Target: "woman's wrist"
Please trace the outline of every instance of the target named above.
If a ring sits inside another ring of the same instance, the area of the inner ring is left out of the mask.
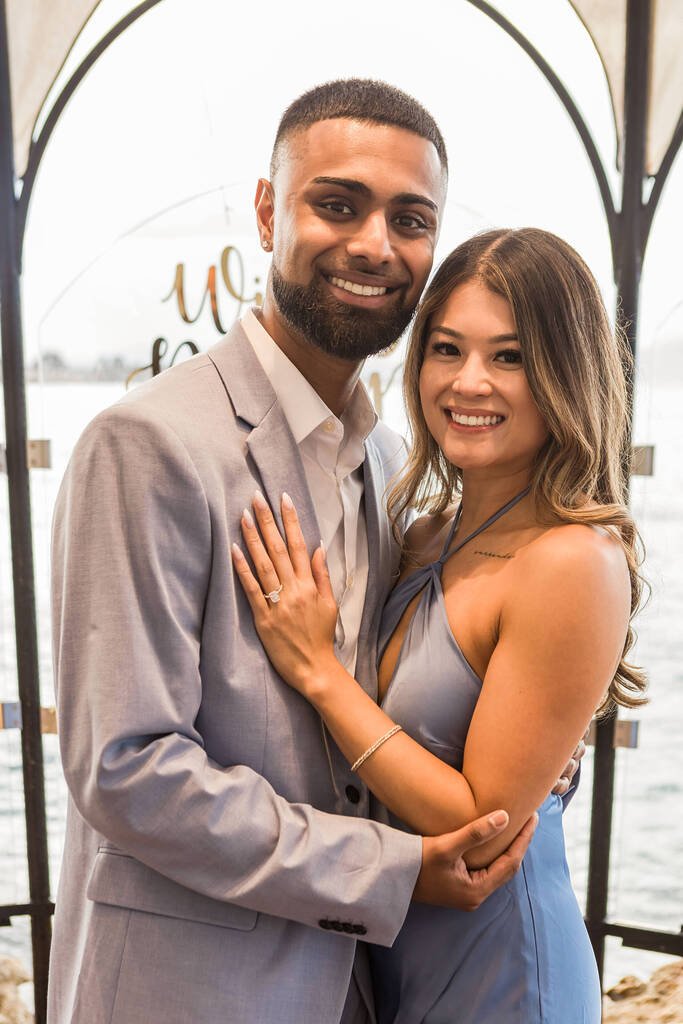
[[[338,694],[339,689],[349,675],[337,659],[333,650],[328,656],[318,659],[315,665],[307,672],[302,691],[310,703],[323,715],[333,695]]]

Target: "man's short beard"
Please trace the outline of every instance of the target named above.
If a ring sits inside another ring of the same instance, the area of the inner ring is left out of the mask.
[[[336,300],[326,293],[320,281],[315,278],[307,287],[286,281],[273,262],[271,269],[273,294],[278,309],[289,325],[310,343],[325,352],[339,358],[355,362],[386,349],[398,339],[410,322],[416,307],[395,306],[388,312],[359,308]]]

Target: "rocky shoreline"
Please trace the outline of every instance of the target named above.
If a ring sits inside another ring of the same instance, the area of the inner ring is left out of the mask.
[[[634,976],[625,977],[605,995],[603,1007],[603,1024],[683,1024],[683,959],[657,969],[647,983]]]

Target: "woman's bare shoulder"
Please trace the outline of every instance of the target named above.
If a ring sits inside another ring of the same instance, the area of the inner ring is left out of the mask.
[[[627,562],[623,546],[612,530],[591,524],[563,523],[546,529],[519,552],[516,568],[523,576],[527,585],[533,585],[535,580],[544,587],[551,584],[553,580],[561,580],[565,590],[569,587],[579,590],[594,587],[621,590],[630,588]]]

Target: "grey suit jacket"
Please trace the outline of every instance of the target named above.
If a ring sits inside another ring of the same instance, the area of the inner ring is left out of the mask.
[[[253,628],[251,613],[231,569],[230,544],[240,539],[239,516],[258,486],[276,509],[283,489],[294,498],[311,551],[320,535],[298,450],[266,377],[239,325],[219,345],[140,387],[92,421],[76,447],[57,501],[53,542],[54,655],[62,759],[70,794],[65,852],[56,909],[49,1001],[50,1024],[337,1023],[342,1013],[358,935],[374,943],[391,945],[403,921],[420,865],[421,839],[366,820],[369,795],[325,732],[315,711],[273,672]],[[375,653],[378,618],[399,559],[383,509],[382,492],[403,457],[400,439],[380,423],[366,442],[365,501],[371,570],[359,642],[358,678],[370,694],[376,694]]]

